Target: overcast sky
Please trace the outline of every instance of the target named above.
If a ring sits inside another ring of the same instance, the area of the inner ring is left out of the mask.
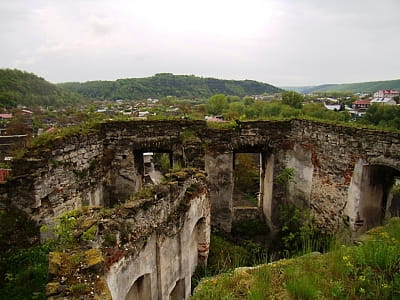
[[[253,79],[279,86],[353,82],[400,79],[400,0],[200,0],[73,0],[69,1],[53,0],[0,0],[0,68],[15,68],[32,72],[52,82],[104,80],[133,77],[144,77],[163,72],[229,79]]]

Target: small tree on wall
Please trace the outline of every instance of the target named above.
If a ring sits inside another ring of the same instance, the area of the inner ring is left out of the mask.
[[[287,189],[290,182],[296,183],[296,181],[294,179],[295,170],[292,168],[285,168],[281,173],[277,175],[275,179],[277,183],[282,185]]]

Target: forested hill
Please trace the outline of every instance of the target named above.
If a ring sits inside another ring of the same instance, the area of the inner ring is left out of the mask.
[[[327,84],[316,86],[294,87],[285,87],[284,89],[290,90],[294,90],[298,92],[307,94],[314,92],[321,92],[330,91],[328,92],[337,91],[350,91],[354,93],[371,93],[380,90],[389,89],[400,90],[400,79],[396,80],[379,81],[367,82],[356,83],[340,84]]]
[[[238,96],[255,95],[267,93],[273,93],[283,91],[280,89],[268,84],[250,80],[245,80],[241,81],[235,80],[225,80],[210,78],[203,78],[192,75],[174,75],[170,73],[160,73],[151,77],[143,78],[137,78],[119,79],[115,81],[91,81],[83,83],[74,82],[58,84],[59,86],[82,95],[86,97],[100,99],[128,99],[137,100],[149,98],[162,98],[168,96],[173,96],[178,98],[193,99],[207,98],[215,94],[237,95]]]
[[[73,93],[46,81],[46,80],[34,74],[19,70],[5,69],[0,69],[0,107],[6,107],[10,108],[19,105],[31,106],[42,105],[60,106],[61,105],[72,104],[83,101],[83,97],[75,93]]]

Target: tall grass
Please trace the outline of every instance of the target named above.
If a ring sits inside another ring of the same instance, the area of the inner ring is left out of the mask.
[[[234,272],[239,278],[234,279],[237,285],[236,289],[229,289],[231,276],[221,276],[217,278],[212,278],[200,284],[195,299],[224,299],[228,294],[230,298],[225,299],[369,299],[400,299],[400,218],[393,218],[383,227],[376,228],[369,232],[359,246],[336,246],[329,252],[325,254],[310,254],[293,259],[283,260],[259,267],[260,271]],[[219,293],[217,298],[203,296],[204,289],[212,296],[214,286],[218,286]],[[222,277],[223,284],[219,281]],[[222,288],[226,289],[223,294]]]

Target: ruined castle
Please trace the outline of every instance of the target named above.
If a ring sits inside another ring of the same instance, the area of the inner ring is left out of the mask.
[[[14,161],[13,177],[0,187],[0,198],[2,206],[13,206],[25,212],[40,225],[52,225],[55,218],[67,211],[84,207],[110,207],[129,198],[132,194],[142,189],[144,184],[144,167],[143,154],[147,152],[168,153],[172,166],[182,166],[182,174],[176,174],[147,200],[128,202],[113,216],[103,217],[99,231],[111,228],[115,237],[114,250],[101,266],[101,276],[109,291],[108,295],[114,299],[184,299],[190,296],[190,278],[197,264],[206,264],[208,252],[210,228],[211,224],[229,233],[233,221],[239,218],[260,218],[270,227],[272,233],[278,228],[279,206],[283,202],[292,204],[299,208],[310,209],[318,224],[324,230],[331,231],[345,223],[354,236],[381,223],[383,218],[398,214],[399,205],[391,193],[394,182],[400,175],[400,134],[303,120],[294,119],[285,121],[266,121],[240,122],[228,128],[211,128],[203,121],[125,121],[101,123],[88,133],[56,137],[47,143],[31,149],[21,158]],[[234,185],[233,174],[236,153],[258,153],[260,157],[260,177],[258,207],[249,209],[234,207],[232,199]],[[283,186],[274,179],[287,168],[295,169],[294,180]]]

